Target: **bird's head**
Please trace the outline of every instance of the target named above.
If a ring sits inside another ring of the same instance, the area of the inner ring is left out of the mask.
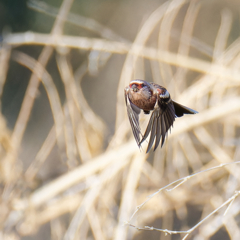
[[[151,84],[143,80],[132,80],[129,85],[130,91],[132,95],[136,95],[136,96],[138,95],[144,98],[149,99],[153,91],[153,88]]]

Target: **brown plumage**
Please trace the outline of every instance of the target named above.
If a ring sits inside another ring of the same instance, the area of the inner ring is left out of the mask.
[[[159,144],[161,139],[161,147],[163,146],[167,132],[172,127],[176,117],[180,117],[186,114],[194,114],[199,113],[194,110],[177,103],[171,99],[169,92],[163,87],[155,83],[150,83],[146,81],[142,80],[132,80],[129,85],[129,86],[125,88],[125,98],[127,109],[128,116],[135,139],[139,147],[140,147],[142,143],[148,136],[150,133],[150,137],[147,149],[147,154],[152,146],[155,140],[154,152]],[[149,122],[144,135],[141,134],[139,123],[139,115],[142,109],[146,115],[152,111]]]

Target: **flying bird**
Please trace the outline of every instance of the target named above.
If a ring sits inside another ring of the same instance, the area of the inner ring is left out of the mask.
[[[127,112],[133,134],[138,145],[140,147],[143,142],[148,136],[150,133],[150,137],[147,149],[147,153],[149,152],[155,140],[154,152],[159,144],[161,139],[161,147],[163,146],[167,132],[172,127],[176,117],[181,117],[185,114],[194,114],[199,113],[194,110],[180,104],[172,100],[169,93],[167,89],[155,83],[150,83],[146,81],[142,80],[132,80],[129,85],[125,89],[125,100],[127,108]],[[152,112],[150,118],[148,125],[143,136],[140,129],[139,120],[139,115],[142,109],[145,114]]]

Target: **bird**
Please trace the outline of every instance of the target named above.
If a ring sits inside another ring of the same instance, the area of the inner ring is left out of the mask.
[[[182,105],[178,103],[171,99],[170,93],[164,87],[152,82],[148,82],[144,80],[136,79],[130,82],[128,86],[124,89],[125,97],[125,101],[127,109],[127,113],[134,137],[140,149],[142,143],[145,141],[150,133],[149,143],[147,148],[146,153],[148,153],[152,147],[155,139],[154,152],[158,146],[161,139],[161,148],[163,145],[168,132],[173,126],[176,117],[181,117],[185,114],[194,114],[199,113],[192,109]],[[148,124],[145,131],[144,135],[142,135],[139,123],[139,115],[141,110],[146,114],[151,114]]]

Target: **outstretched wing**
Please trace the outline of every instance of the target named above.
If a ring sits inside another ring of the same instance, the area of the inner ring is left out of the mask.
[[[140,136],[138,135],[142,135],[141,132],[139,124],[139,116],[141,109],[134,105],[130,100],[128,94],[128,90],[126,87],[125,92],[125,100],[127,108],[127,112],[129,120],[132,130],[134,137],[139,147],[140,147]]]
[[[169,96],[169,99],[161,99],[161,98],[157,101],[153,111],[150,118],[149,122],[143,137],[140,143],[141,146],[141,144],[148,136],[150,133],[150,137],[147,149],[147,153],[149,152],[155,140],[155,142],[154,151],[155,151],[159,144],[161,139],[161,147],[163,146],[168,130],[170,129],[173,124],[175,120],[175,110],[173,104]]]

